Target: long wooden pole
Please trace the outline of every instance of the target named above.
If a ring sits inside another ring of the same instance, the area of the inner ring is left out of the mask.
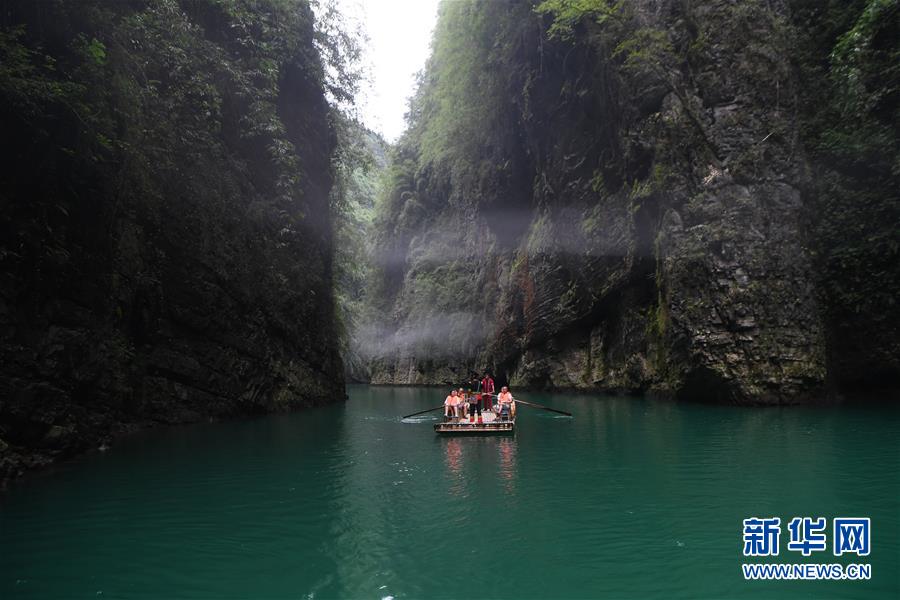
[[[541,405],[514,398],[517,403],[520,403],[537,408],[565,415],[570,417],[574,416],[571,413],[564,411]]]
[[[422,414],[426,413],[443,408],[444,408],[444,404],[443,404],[436,407],[425,410],[408,415],[402,417],[402,419],[404,419]]]
[[[542,409],[572,417],[573,416],[571,413],[542,405],[521,400],[517,398],[512,398],[515,402]],[[496,394],[486,394],[492,396],[499,396]]]

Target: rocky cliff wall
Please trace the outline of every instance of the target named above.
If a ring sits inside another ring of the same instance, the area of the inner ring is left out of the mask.
[[[334,328],[331,265],[330,162],[334,141],[323,91],[321,62],[312,44],[312,14],[306,3],[199,3],[185,2],[3,2],[3,130],[8,153],[0,169],[0,265],[0,476],[104,443],[116,431],[150,423],[176,423],[285,410],[343,399],[344,393]]]
[[[370,349],[374,383],[448,383],[461,381],[470,370],[490,368],[514,385],[659,392],[687,399],[737,403],[796,403],[825,398],[829,377],[828,322],[818,288],[808,224],[810,169],[801,134],[802,107],[793,55],[797,34],[786,2],[672,1],[628,3],[589,14],[565,12],[578,3],[548,2],[536,12],[529,2],[464,3],[444,7],[436,34],[435,53],[413,106],[411,130],[396,151],[395,177],[378,222],[380,278],[374,285],[375,303],[386,324],[371,337],[381,341]],[[482,58],[469,80],[447,65],[470,47]],[[464,90],[448,99],[447,81]]]

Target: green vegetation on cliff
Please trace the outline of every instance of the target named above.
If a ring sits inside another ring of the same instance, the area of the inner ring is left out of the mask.
[[[119,424],[154,421],[173,422],[275,410],[330,401],[343,397],[332,293],[332,161],[336,133],[326,95],[343,102],[349,73],[324,65],[319,50],[341,57],[340,42],[317,33],[311,7],[303,0],[6,1],[0,2],[0,95],[6,159],[0,169],[0,263],[3,267],[0,300],[0,440],[9,445],[3,473],[18,468],[16,460],[36,461],[93,445]]]
[[[817,257],[817,268],[833,337],[832,360],[838,369],[836,376],[853,384],[874,387],[900,381],[900,328],[897,317],[900,312],[900,41],[900,3],[896,0],[870,0],[815,2],[793,0],[795,26],[806,32],[798,59],[802,74],[804,136],[811,161],[811,178],[807,193]]]
[[[332,193],[341,209],[337,213],[335,248],[335,285],[339,334],[346,376],[349,381],[367,381],[367,347],[371,342],[367,333],[371,316],[369,288],[371,268],[370,255],[372,251],[371,233],[375,210],[375,202],[383,183],[383,172],[386,167],[388,146],[383,138],[354,121],[345,121],[347,142],[338,160],[338,172]]]

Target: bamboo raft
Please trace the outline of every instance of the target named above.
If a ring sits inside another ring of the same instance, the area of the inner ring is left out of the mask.
[[[447,421],[440,423],[434,424],[434,431],[440,435],[451,435],[455,436],[470,435],[514,435],[515,431],[515,419],[501,420],[492,412],[485,412],[483,416],[483,423],[471,422],[466,418],[461,418],[457,421]]]
[[[505,414],[501,417],[491,410],[485,410],[481,422],[475,421],[470,421],[468,417],[456,417],[434,425],[435,434],[444,435],[459,436],[466,435],[515,435],[515,417],[509,418]],[[520,404],[572,417],[572,413],[515,398],[516,405]],[[438,410],[446,409],[445,405],[441,404],[435,407],[419,411],[402,417],[403,420]]]

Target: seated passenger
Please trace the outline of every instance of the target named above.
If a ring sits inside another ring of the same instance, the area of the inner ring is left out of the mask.
[[[509,404],[505,403],[502,403],[497,405],[494,412],[498,415],[497,419],[501,421],[508,421],[510,418],[510,413]]]
[[[514,399],[507,386],[502,386],[501,392],[498,396],[499,405],[501,412],[508,411],[511,417],[515,419],[516,412],[516,408]]]
[[[446,419],[449,419],[456,416],[456,409],[458,402],[457,390],[452,390],[445,400],[444,405],[445,409],[444,415]]]

